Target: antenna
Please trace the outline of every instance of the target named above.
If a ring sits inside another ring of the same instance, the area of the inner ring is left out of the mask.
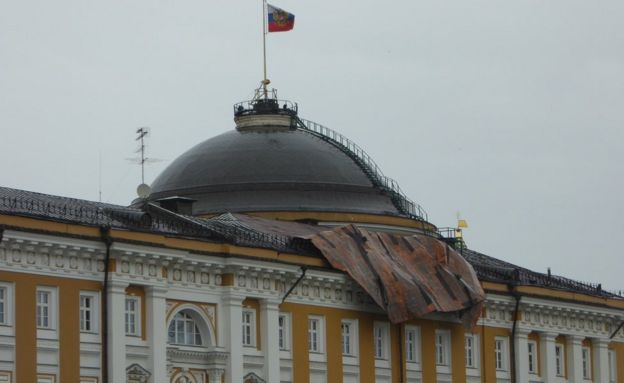
[[[147,127],[139,127],[136,132],[137,136],[136,141],[140,141],[140,149],[139,147],[141,158],[140,156],[141,174],[141,183],[143,184],[145,183],[144,178],[144,166],[146,161],[145,152],[145,138],[149,133],[149,128]]]
[[[140,144],[138,148],[135,152],[141,156],[134,158],[127,158],[127,160],[131,161],[140,165],[141,167],[141,183],[138,188],[137,192],[142,199],[148,196],[150,192],[148,185],[145,184],[145,165],[148,163],[159,162],[163,160],[159,159],[151,158],[146,157],[146,140],[149,133],[149,127],[141,127],[136,130],[136,137],[135,141],[139,141]]]

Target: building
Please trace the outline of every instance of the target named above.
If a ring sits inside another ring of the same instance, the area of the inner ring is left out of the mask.
[[[149,194],[124,207],[0,187],[0,382],[122,383],[306,382],[589,382],[624,382],[624,298],[560,276],[534,272],[466,248],[457,229],[443,230],[428,221],[423,209],[408,199],[358,146],[334,131],[298,117],[296,104],[263,97],[234,106],[236,129],[201,143],[179,157],[154,181]]]

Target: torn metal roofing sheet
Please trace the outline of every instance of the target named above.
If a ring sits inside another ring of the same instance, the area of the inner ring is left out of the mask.
[[[457,313],[467,327],[474,326],[479,317],[485,296],[476,274],[468,262],[459,254],[442,241],[429,236],[416,234],[408,236],[370,231],[349,225],[322,232],[307,237],[321,252],[333,267],[350,275],[372,298],[379,306],[385,310],[391,322],[400,323],[412,319],[419,318],[431,313]]]

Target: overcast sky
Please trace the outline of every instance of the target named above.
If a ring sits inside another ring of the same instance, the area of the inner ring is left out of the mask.
[[[481,0],[314,1],[274,0],[274,4],[296,14],[295,31],[268,35],[269,76],[281,97],[300,103],[300,115],[347,135],[371,154],[387,175],[399,181],[406,193],[427,210],[431,221],[439,226],[454,226],[458,210],[471,226],[464,235],[470,248],[530,268],[602,284],[611,289],[624,289],[622,278],[624,126],[624,1],[549,0],[519,1]],[[0,0],[0,185],[58,195],[97,200],[100,175],[103,201],[126,205],[135,197],[141,169],[124,159],[134,156],[136,127],[150,126],[149,156],[165,160],[147,167],[148,183],[177,156],[199,142],[233,128],[232,104],[250,98],[262,77],[261,8],[260,0],[124,0],[88,1],[81,0],[29,1]]]

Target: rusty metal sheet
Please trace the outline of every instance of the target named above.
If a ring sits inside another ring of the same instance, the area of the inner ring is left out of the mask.
[[[473,327],[480,315],[484,298],[484,294],[476,275],[470,264],[457,252],[441,241],[425,235],[411,235],[407,236],[366,230],[353,225],[349,225],[311,235],[307,237],[321,252],[334,268],[344,271],[358,283],[387,314],[391,322],[398,323],[421,317],[434,312],[445,313],[457,313],[467,327]]]

